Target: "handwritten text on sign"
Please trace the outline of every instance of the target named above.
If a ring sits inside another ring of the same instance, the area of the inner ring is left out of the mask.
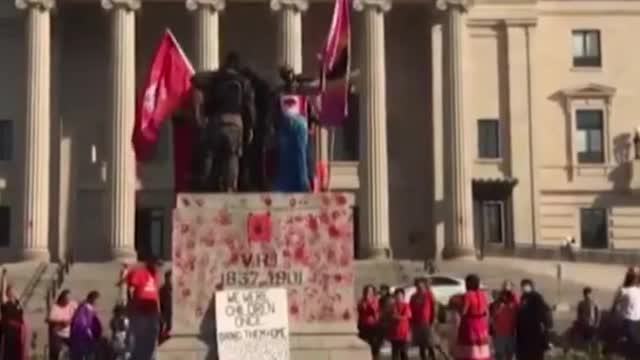
[[[216,293],[216,322],[219,359],[249,360],[258,359],[272,360],[270,359],[289,360],[289,332],[287,294],[284,288],[271,288],[269,289],[248,289],[220,291]]]

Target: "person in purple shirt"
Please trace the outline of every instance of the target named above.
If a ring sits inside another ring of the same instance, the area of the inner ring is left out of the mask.
[[[86,300],[78,307],[71,321],[70,340],[70,351],[72,360],[83,360],[88,359],[93,355],[102,336],[102,325],[99,319],[95,307],[100,294],[96,291],[91,291],[87,296]]]

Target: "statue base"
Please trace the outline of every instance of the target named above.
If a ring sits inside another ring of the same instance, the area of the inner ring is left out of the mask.
[[[368,346],[354,334],[334,334],[330,333],[316,334],[298,334],[292,333],[290,339],[290,360],[369,360],[371,356]],[[215,345],[210,346],[196,337],[177,337],[169,340],[158,349],[157,360],[217,360]]]
[[[188,360],[217,359],[215,305],[213,301],[216,291],[236,288],[267,287],[279,287],[287,289],[290,360],[361,360],[370,359],[369,347],[356,335],[356,295],[354,287],[355,271],[353,261],[353,195],[338,193],[308,194],[201,194],[180,194],[173,215],[174,222],[172,267],[174,279],[173,294],[173,337],[159,348],[158,360]],[[246,279],[227,275],[252,271],[253,277]],[[273,276],[274,273],[287,275],[285,281]],[[227,358],[248,358],[226,353]],[[256,353],[254,359],[261,359],[261,354]]]

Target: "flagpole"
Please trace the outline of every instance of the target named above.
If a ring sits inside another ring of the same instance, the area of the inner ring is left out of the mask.
[[[170,29],[171,28],[166,28],[165,31],[170,37],[172,41],[188,66],[193,74],[195,72],[194,68],[179,43]]]

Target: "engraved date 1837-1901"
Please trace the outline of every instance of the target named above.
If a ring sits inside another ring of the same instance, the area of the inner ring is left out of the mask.
[[[241,271],[228,271],[221,274],[220,280],[223,287],[265,287],[300,286],[303,282],[303,271],[265,270],[260,271],[252,270],[243,270]]]

